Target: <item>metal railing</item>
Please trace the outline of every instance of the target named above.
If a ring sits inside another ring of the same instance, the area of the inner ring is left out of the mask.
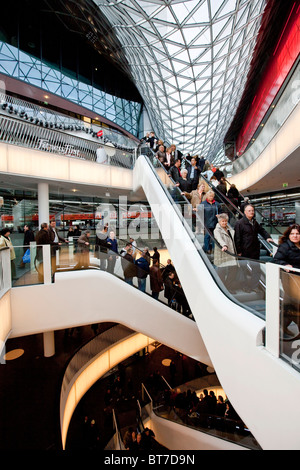
[[[5,115],[9,114],[13,115],[16,119],[25,119],[31,122],[36,122],[43,125],[58,128],[67,131],[82,131],[92,134],[101,130],[103,134],[104,140],[108,140],[113,143],[131,148],[132,147],[136,147],[137,144],[129,137],[116,130],[105,127],[104,128],[94,123],[92,124],[83,121],[79,119],[56,112],[46,107],[40,106],[15,97],[0,93],[0,113]]]
[[[127,168],[133,168],[135,161],[135,152],[128,152],[100,143],[61,132],[50,128],[40,127],[34,124],[1,115],[0,118],[0,142],[11,144],[40,151],[93,161],[97,162],[97,151],[103,148],[108,158],[101,163]]]

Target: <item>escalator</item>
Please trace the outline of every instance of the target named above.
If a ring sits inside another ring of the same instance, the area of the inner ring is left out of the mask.
[[[300,413],[295,407],[300,389],[300,377],[281,360],[271,354],[264,348],[265,320],[265,276],[266,262],[241,259],[232,254],[231,259],[238,263],[237,277],[242,276],[238,281],[240,288],[232,292],[221,269],[215,266],[212,259],[204,251],[202,246],[205,227],[197,216],[198,227],[193,224],[189,206],[160,166],[154,167],[150,158],[142,155],[138,158],[134,170],[134,190],[142,187],[174,264],[201,335],[223,388],[240,417],[245,422],[263,449],[286,449],[299,448],[299,444],[292,431],[296,429]],[[284,400],[287,387],[290,392],[290,404],[274,423],[274,406]],[[232,269],[230,265],[225,268]]]
[[[213,241],[214,246],[220,250],[221,246],[215,238],[213,232],[206,226],[204,208],[200,203],[197,208],[197,212],[193,211],[190,202],[175,182],[168,174],[163,166],[155,157],[150,151],[147,158],[150,164],[155,171],[168,195],[171,204],[177,208],[189,229],[190,234],[195,243],[196,249],[204,256],[204,260],[212,271],[211,271],[217,281],[227,293],[229,297],[234,297],[234,300],[242,306],[247,306],[251,312],[265,319],[265,262],[270,259],[272,251],[271,245],[260,236],[260,240],[266,253],[261,249],[261,258],[259,261],[238,257],[236,253],[226,252],[227,262],[221,266],[215,266],[214,262],[215,260],[214,253],[204,253],[204,239],[206,232]],[[202,181],[204,181],[209,189],[213,190],[215,194],[215,199],[219,205],[219,212],[227,213],[229,221],[228,225],[234,229],[235,224],[239,217],[243,215],[239,209],[227,198],[220,193],[207,179],[201,176]],[[232,278],[236,279],[233,287],[232,285]]]

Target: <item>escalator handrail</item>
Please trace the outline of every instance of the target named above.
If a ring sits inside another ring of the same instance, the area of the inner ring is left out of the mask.
[[[176,182],[173,179],[168,173],[164,166],[163,166],[159,160],[157,162],[159,165],[164,171],[168,176],[170,182],[174,184],[174,189],[179,192],[178,193],[185,203],[191,206],[190,202],[184,194],[183,194],[178,186],[176,186]],[[222,249],[222,247],[219,243],[215,238],[213,233],[206,227],[203,221],[200,221],[201,225],[203,225],[205,229],[218,247],[218,248]],[[239,260],[244,260],[249,261],[249,259],[237,255],[237,253],[231,253],[228,249],[225,253],[232,257]],[[170,194],[166,192],[167,195],[169,199],[173,206],[174,201],[173,200],[169,195]],[[199,221],[199,215],[195,212],[195,216]],[[178,209],[175,203],[174,207]],[[261,264],[265,263],[262,261],[260,261]],[[159,178],[158,177],[159,182],[161,182]],[[148,156],[145,157],[148,159]]]
[[[270,224],[275,231],[281,236],[282,234],[277,228],[275,225]],[[244,202],[246,197],[238,190],[237,190],[242,200],[243,200]],[[262,217],[263,217],[261,212],[260,211],[260,210],[255,207],[255,211]],[[274,242],[273,243],[269,243],[277,247],[279,246]],[[230,185],[232,184],[225,178],[225,181]],[[249,204],[251,204],[252,205],[250,201]]]
[[[207,183],[210,188],[214,190],[218,196],[222,199],[227,206],[229,205],[234,210],[242,217],[244,217],[244,213],[238,208],[240,207],[235,206],[229,198],[218,190],[217,186],[215,186],[202,174],[201,173],[201,178]],[[272,257],[273,255],[273,251],[270,245],[278,246],[273,240],[272,244],[271,242],[267,242],[260,234],[258,234],[258,238],[261,243],[269,253]]]
[[[191,229],[185,220],[171,196],[165,188],[162,181],[157,174],[152,164],[147,156],[144,156],[145,160],[148,164],[157,181],[158,181],[163,191],[167,198],[179,217],[179,219],[189,235],[191,240],[194,244],[198,252],[208,271],[214,280],[218,287],[223,293],[227,297],[236,304],[245,309],[251,313],[257,316],[262,318],[257,311],[248,306],[243,304],[232,295],[224,286],[220,280],[215,270],[212,265],[207,256],[205,256],[203,251],[197,240],[191,231]],[[249,263],[251,260],[244,258],[235,256],[239,260],[244,260]],[[252,260],[264,266],[265,262],[256,260]],[[196,246],[199,245],[200,249]]]

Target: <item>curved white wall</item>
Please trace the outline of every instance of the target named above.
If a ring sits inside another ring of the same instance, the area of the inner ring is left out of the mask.
[[[47,180],[54,180],[57,182],[65,182],[94,185],[108,187],[120,188],[132,190],[132,170],[122,168],[108,165],[104,165],[94,162],[77,158],[68,157],[42,151],[29,149],[8,144],[0,143],[0,172],[8,174],[16,175]]]
[[[169,450],[177,450],[179,449],[184,451],[203,450],[216,450],[220,451],[237,450],[248,450],[232,442],[217,438],[210,434],[199,431],[187,426],[185,426],[169,420],[161,418],[151,412],[151,420],[147,422],[147,426],[152,429],[155,435],[155,439]]]
[[[284,362],[268,352],[262,344],[262,332],[265,322],[233,302],[223,294],[214,281],[186,231],[182,227],[181,221],[172,209],[164,192],[152,172],[144,157],[139,157],[134,170],[134,188],[143,187],[181,282],[200,332],[223,388],[240,417],[247,425],[263,449],[300,449],[298,434],[298,425],[300,418],[300,408],[297,403],[300,392],[300,375]],[[277,413],[278,405],[284,403],[284,410]]]
[[[174,311],[162,303],[135,289],[116,277],[100,270],[85,270],[71,272],[57,273],[55,283],[48,285],[42,285],[12,288],[11,293],[12,332],[10,337],[14,337],[62,329],[87,324],[102,322],[116,322],[152,338],[188,356],[208,365],[212,364],[202,340],[195,322]]]
[[[252,162],[245,163],[246,169],[231,177],[229,183],[234,184],[241,192],[252,186],[264,178],[275,168],[297,149],[299,148],[300,144],[299,121],[300,123],[300,103],[299,103],[285,122],[280,128],[268,145],[264,149],[260,149],[259,142],[264,137],[263,133],[267,130],[265,128],[258,137],[254,145],[257,145],[257,151],[258,157]],[[248,158],[247,152],[237,160],[236,165],[243,161],[247,162]],[[294,168],[297,174],[298,169]]]

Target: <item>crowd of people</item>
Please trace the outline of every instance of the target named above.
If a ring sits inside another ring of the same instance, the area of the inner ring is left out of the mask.
[[[224,399],[222,395],[217,396],[213,390],[204,389],[198,396],[195,391],[188,390],[183,392],[179,389],[166,389],[163,394],[162,402],[166,406],[173,410],[180,418],[184,422],[193,426],[208,428],[218,428],[228,432],[235,432],[236,428],[244,430],[245,426],[227,398]]]
[[[147,279],[149,277],[151,294],[154,299],[158,300],[161,291],[170,307],[187,316],[191,315],[191,311],[185,296],[176,271],[170,258],[165,266],[160,264],[160,254],[157,247],[153,247],[153,255],[150,254],[148,246],[141,250],[137,248],[135,239],[131,238],[120,251],[118,248],[118,243],[115,237],[115,233],[109,230],[107,224],[96,234],[95,249],[95,255],[100,261],[100,269],[113,273],[117,257],[121,257],[121,264],[123,271],[125,282],[132,286],[134,285],[134,279],[136,277],[139,291],[146,292]]]
[[[144,431],[137,431],[130,427],[125,433],[123,441],[125,449],[132,452],[140,452],[138,451],[146,452],[155,451],[159,446],[155,439],[155,435],[153,431],[147,427],[142,430]]]
[[[203,250],[209,255],[213,254],[213,263],[218,269],[221,279],[226,282],[226,287],[230,286],[232,293],[235,293],[237,287],[237,269],[241,268],[239,279],[243,279],[244,284],[243,289],[250,292],[258,286],[260,277],[259,272],[260,268],[258,263],[252,263],[253,268],[250,280],[248,267],[243,263],[238,263],[238,258],[245,258],[258,261],[260,257],[260,236],[270,243],[274,243],[270,234],[256,221],[254,207],[249,203],[249,199],[243,198],[234,184],[228,185],[223,171],[212,165],[202,157],[189,155],[185,157],[180,153],[176,156],[172,151],[174,146],[167,148],[152,132],[150,146],[156,154],[156,158],[166,169],[170,177],[186,199],[190,202],[192,209],[192,224],[194,232],[204,230],[204,239]],[[230,227],[228,213],[236,214],[234,208],[238,209],[242,214],[236,222],[233,231]],[[217,201],[216,192],[225,196],[231,203],[229,211],[224,205]],[[143,139],[147,142],[148,136]]]
[[[203,248],[206,253],[213,256],[213,263],[226,286],[234,293],[238,287],[237,279],[245,281],[243,289],[250,292],[256,289],[260,280],[259,263],[251,263],[252,273],[251,278],[245,263],[239,262],[239,258],[258,261],[260,257],[260,236],[268,242],[274,243],[270,234],[256,221],[254,208],[247,197],[243,199],[234,184],[227,186],[224,172],[210,164],[203,156],[184,155],[174,145],[166,146],[162,140],[157,138],[154,132],[150,132],[142,140],[153,150],[155,157],[163,166],[184,197],[190,202],[193,215],[193,229],[197,232],[197,221],[202,220],[204,232],[204,241]],[[117,259],[120,255],[125,283],[133,285],[133,279],[137,278],[138,288],[145,293],[147,280],[149,276],[152,295],[157,300],[162,290],[169,306],[187,315],[191,313],[180,283],[175,271],[168,272],[171,265],[170,259],[164,271],[161,269],[158,249],[154,247],[154,254],[151,258],[147,247],[139,251],[134,240],[130,239],[123,250],[119,250],[115,232],[106,225],[97,233],[95,245],[95,255],[100,261],[100,269],[114,274]],[[51,248],[51,261],[52,273],[56,272],[56,253],[62,243],[67,243],[70,235],[76,238],[76,262],[74,269],[89,268],[91,245],[90,240],[91,230],[80,231],[78,227],[70,228],[67,238],[61,237],[56,227],[55,219],[43,224],[35,236],[28,226],[24,226],[24,251],[35,238],[37,245],[37,259],[42,267],[42,245],[49,244]],[[298,229],[296,224],[291,232],[288,229],[279,242],[279,249],[274,259],[275,263],[290,265],[295,268],[299,267],[299,242],[297,238]],[[244,214],[237,219],[233,230],[230,226],[228,214],[224,205],[217,201],[216,190],[230,200],[233,206],[239,209]],[[10,237],[10,230],[6,228],[1,231],[0,247],[8,246],[10,250],[12,279],[16,277],[15,253]],[[40,267],[39,276],[42,280],[42,271]]]

